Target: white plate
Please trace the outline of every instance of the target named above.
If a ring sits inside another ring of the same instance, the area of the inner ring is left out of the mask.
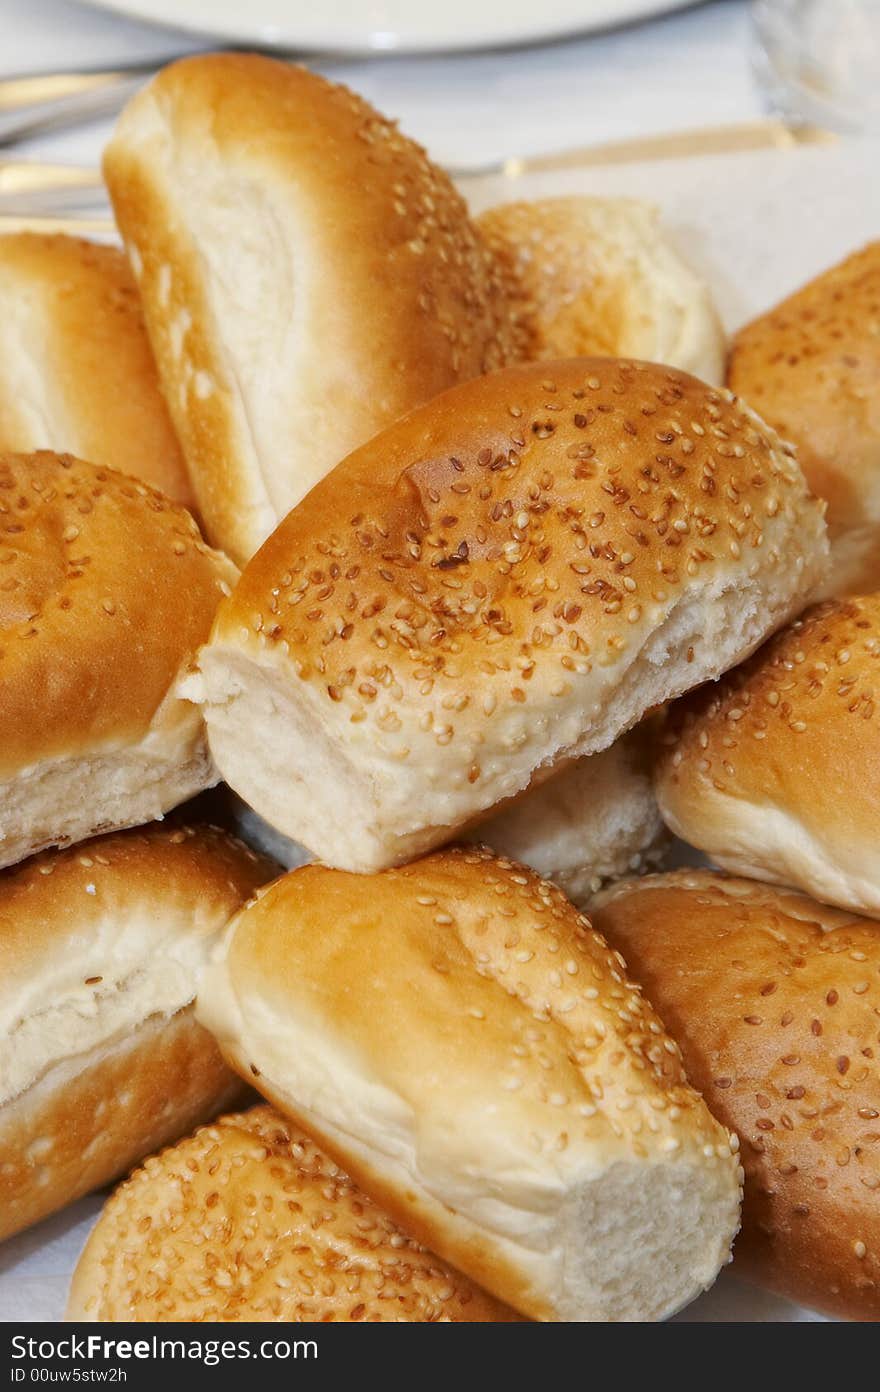
[[[695,0],[545,0],[537,5],[534,0],[338,0],[322,5],[310,0],[221,0],[85,0],[90,4],[148,21],[238,41],[302,50],[356,54],[389,51],[414,53],[498,47],[550,40],[600,29],[687,7]]]

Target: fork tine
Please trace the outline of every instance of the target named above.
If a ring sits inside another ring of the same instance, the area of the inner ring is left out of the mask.
[[[11,214],[0,212],[0,235],[24,231],[48,233],[62,233],[83,237],[106,239],[118,237],[118,232],[112,219],[104,217]]]

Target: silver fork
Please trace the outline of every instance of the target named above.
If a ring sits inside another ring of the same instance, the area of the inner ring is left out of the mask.
[[[105,117],[119,110],[128,98],[145,80],[177,55],[120,65],[110,68],[25,75],[0,79],[0,148],[59,129],[69,128]]]
[[[483,165],[447,165],[447,172],[458,182],[497,177],[513,181],[525,174],[701,155],[715,155],[771,148],[788,148],[804,144],[829,143],[835,140],[834,134],[813,126],[791,126],[773,118],[746,123],[689,130],[521,157],[511,155]],[[98,168],[0,159],[0,216],[65,216],[80,213],[95,215],[107,211],[107,197]]]
[[[772,118],[748,123],[654,136],[523,157],[510,156],[481,165],[447,165],[447,172],[465,187],[472,180],[500,177],[511,182],[523,174],[627,162],[813,143],[833,139],[829,133],[810,126],[792,127]],[[175,55],[107,68],[40,74],[0,79],[0,151],[37,135],[95,120],[119,110],[133,92]],[[115,230],[98,168],[0,159],[0,231],[43,225],[90,235],[111,235]]]

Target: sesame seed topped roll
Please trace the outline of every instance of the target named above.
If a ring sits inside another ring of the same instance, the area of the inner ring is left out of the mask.
[[[455,383],[512,359],[516,339],[507,312],[503,275],[470,221],[465,203],[444,171],[362,98],[304,68],[248,53],[190,57],[167,67],[128,104],[105,155],[104,172],[141,297],[165,392],[210,538],[239,562],[249,557],[291,507],[343,456],[398,416]]]
[[[204,544],[189,512],[134,478],[66,456],[42,451],[32,455],[0,455],[0,865],[10,864],[41,848],[80,840],[96,833],[149,821],[216,781],[198,708],[177,696],[177,682],[208,635],[217,604],[238,576],[234,566]]]
[[[664,236],[656,207],[635,199],[580,196],[501,204],[481,214],[476,224],[509,277],[511,311],[526,337],[528,360],[563,358],[577,355],[635,357],[681,368],[716,386],[723,380],[725,344],[723,329],[707,286],[680,258]]]
[[[676,1045],[626,974],[623,962],[556,888],[524,868],[476,848],[459,847],[366,879],[320,866],[305,866],[279,879],[233,920],[202,981],[197,1010],[231,1064],[307,1132],[410,1233],[514,1308],[537,1319],[578,1321],[656,1319],[669,1314],[710,1284],[727,1257],[738,1224],[739,1172],[734,1141],[688,1084]]]
[[[880,278],[880,241],[875,241],[828,270],[774,308],[740,330],[731,344],[727,383],[797,448],[800,462],[812,489],[827,502],[832,569],[819,597],[864,593],[880,585]]]
[[[734,1247],[734,1269],[785,1296],[841,1317],[875,1321],[880,1317],[880,1096],[876,1059],[880,1008],[880,936],[874,923],[790,891],[706,870],[683,870],[617,883],[591,903],[593,922],[625,957],[632,976],[644,987],[681,1048],[688,1075],[716,1117],[739,1134],[745,1177],[742,1230]]]
[[[825,569],[827,549],[823,516],[792,455],[758,418],[690,376],[656,365],[606,359],[575,359],[507,369],[453,389],[406,417],[347,458],[300,503],[252,560],[232,596],[221,607],[192,692],[203,700],[213,754],[226,780],[268,821],[330,864],[364,872],[396,863],[443,842],[467,822],[577,757],[604,749],[653,707],[726,670],[796,612]]]
[[[662,814],[676,834],[708,853],[717,863],[734,872],[803,889],[819,899],[880,918],[880,711],[880,594],[818,604],[761,649],[748,664],[728,674],[717,687],[704,689],[672,709],[666,747],[657,765],[656,786]]]
[[[89,1321],[286,1322],[512,1322],[518,1316],[411,1239],[336,1166],[309,1137],[268,1106],[225,1117],[149,1160],[108,1201],[74,1274],[66,1318]]]

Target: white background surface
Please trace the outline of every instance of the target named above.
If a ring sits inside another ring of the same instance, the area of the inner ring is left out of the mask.
[[[737,0],[722,1],[614,34],[505,53],[321,63],[323,71],[356,87],[422,141],[440,161],[463,164],[668,130],[747,120],[762,113],[748,70],[746,7]],[[854,145],[842,151],[815,150],[593,171],[532,181],[516,189],[489,182],[471,193],[480,205],[508,196],[578,190],[646,195],[661,204],[672,237],[712,282],[727,324],[733,327],[880,230],[880,190],[875,176],[879,154]],[[60,0],[0,0],[0,73],[22,72],[167,55],[194,46],[192,39],[128,22]],[[100,1201],[91,1198],[0,1247],[0,1319],[54,1319],[62,1313],[69,1273]],[[792,1320],[812,1317],[725,1276],[680,1318],[702,1320]],[[107,129],[101,126],[33,143],[15,155],[96,163]]]

